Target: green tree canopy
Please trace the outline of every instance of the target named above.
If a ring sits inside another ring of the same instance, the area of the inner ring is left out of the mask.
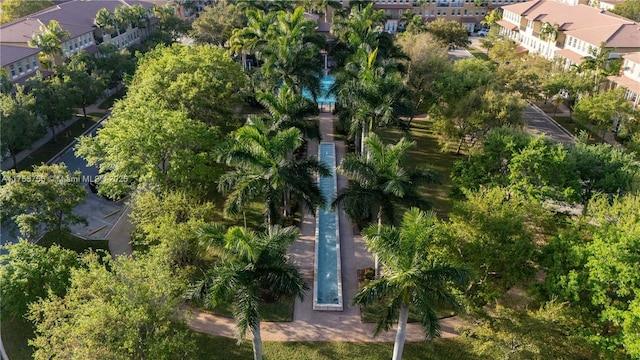
[[[51,130],[55,142],[57,142],[57,127],[72,118],[74,110],[73,98],[70,95],[71,91],[63,79],[56,77],[52,79],[44,80],[38,71],[38,76],[29,79],[27,83],[35,99],[35,111],[44,121],[45,125]]]
[[[636,21],[640,21],[640,0],[627,0],[623,2],[616,3],[614,7],[611,12],[632,20]]]
[[[48,248],[22,240],[15,244],[9,244],[4,247],[5,254],[0,255],[0,296],[2,300],[2,318],[10,317],[19,318],[27,314],[29,304],[39,300],[48,298],[50,295],[63,296],[70,284],[71,270],[80,266],[78,254],[73,251],[64,249],[55,244]]]
[[[98,75],[97,70],[88,68],[91,65],[84,61],[83,54],[74,54],[68,57],[68,62],[57,67],[58,76],[62,78],[68,89],[68,94],[73,100],[74,105],[82,107],[83,114],[86,118],[86,107],[96,102],[101,96],[105,88],[105,83],[102,77]]]
[[[206,7],[204,11],[200,13],[198,18],[193,22],[190,36],[199,44],[210,44],[219,46],[223,46],[228,42],[231,37],[233,30],[241,28],[246,24],[246,18],[240,6],[234,2],[223,0],[215,3],[215,5]]]
[[[0,3],[0,23],[10,22],[34,13],[54,5],[53,1],[49,0],[33,0],[29,1],[17,0],[5,0]]]
[[[83,258],[84,267],[72,270],[70,286],[65,297],[51,296],[32,305],[29,318],[36,324],[35,330],[36,336],[30,343],[35,349],[34,359],[45,359],[61,357],[76,359],[165,359],[188,358],[193,356],[194,343],[183,319],[177,318],[176,308],[181,301],[185,290],[186,279],[179,273],[173,270],[161,252],[146,254],[137,254],[136,258],[121,256],[114,260],[109,257],[99,258],[95,253]]]
[[[5,183],[0,189],[0,206],[3,221],[10,218],[17,224],[22,235],[30,239],[34,239],[41,231],[54,230],[59,233],[72,224],[87,223],[84,218],[75,214],[72,209],[77,205],[85,201],[86,189],[80,181],[80,172],[70,173],[65,164],[35,166],[32,171],[22,171],[17,173],[13,170],[2,172]]]
[[[459,22],[457,21],[448,21],[443,18],[439,18],[427,24],[427,31],[446,46],[452,46],[465,48],[471,43],[468,37],[468,29]]]
[[[575,106],[575,113],[576,117],[583,121],[593,124],[599,130],[604,142],[604,134],[612,128],[614,120],[624,121],[627,120],[632,111],[631,105],[624,97],[625,90],[620,87],[613,90],[603,91],[593,95],[582,98]]]
[[[246,77],[240,69],[240,65],[234,62],[222,48],[206,46],[186,46],[175,44],[168,47],[160,47],[146,54],[139,60],[137,69],[134,76],[129,85],[128,96],[154,100],[165,109],[185,111],[190,119],[197,120],[204,123],[223,127],[233,115],[235,106],[240,103],[240,90],[246,85]]]
[[[13,160],[13,166],[16,166],[16,156],[22,150],[29,148],[34,141],[38,139],[43,132],[42,122],[37,118],[35,111],[35,100],[33,96],[24,93],[24,87],[18,86],[17,91],[14,95],[7,93],[0,93],[0,117],[2,120],[0,124],[0,152],[6,154],[8,150]]]

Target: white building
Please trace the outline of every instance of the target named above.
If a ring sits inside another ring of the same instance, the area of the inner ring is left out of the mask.
[[[616,57],[626,53],[640,51],[640,34],[639,23],[608,14],[603,10],[579,4],[574,5],[548,0],[537,0],[503,7],[503,18],[498,23],[500,27],[500,34],[515,41],[531,52],[539,53],[547,59],[562,58],[567,67],[573,64],[580,64],[583,58],[587,56],[592,56],[598,52],[601,45],[612,50],[611,57]],[[555,29],[551,37],[545,37],[543,30],[546,26]]]

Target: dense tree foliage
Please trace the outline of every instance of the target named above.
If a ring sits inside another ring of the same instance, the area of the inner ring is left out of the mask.
[[[73,99],[69,94],[69,84],[64,82],[64,79],[57,77],[45,81],[41,76],[37,76],[28,80],[28,86],[35,99],[35,112],[43,119],[45,124],[52,132],[54,141],[57,141],[57,127],[71,119],[74,109]]]
[[[468,37],[468,29],[458,21],[452,20],[448,21],[443,18],[439,18],[434,21],[428,23],[425,29],[444,45],[448,47],[456,47],[465,48],[471,43]]]
[[[190,194],[177,192],[156,193],[149,191],[138,191],[133,198],[130,218],[135,228],[133,234],[133,243],[144,248],[157,246],[166,250],[163,250],[175,264],[181,267],[192,265],[200,265],[203,256],[204,250],[198,236],[198,231],[203,225],[217,220],[214,206],[209,202],[204,202]]]
[[[0,23],[10,22],[34,13],[54,5],[53,1],[49,0],[32,0],[28,1],[20,0],[5,0],[0,3]]]
[[[628,0],[620,3],[616,3],[614,7],[611,12],[632,20],[636,21],[640,21],[640,0]]]
[[[35,328],[36,338],[29,342],[35,348],[34,359],[48,359],[52,357],[105,359],[140,359],[144,358],[163,359],[188,358],[192,356],[194,345],[184,320],[176,318],[176,307],[182,299],[185,288],[186,280],[165,261],[161,253],[147,255],[139,254],[134,258],[123,256],[113,260],[107,257],[100,259],[95,253],[82,259],[84,266],[71,271],[71,284],[64,298],[53,295],[32,305],[29,318],[37,324]]]
[[[64,164],[35,166],[33,171],[22,171],[17,173],[13,170],[3,172],[4,183],[0,190],[0,206],[3,222],[10,217],[16,223],[23,236],[30,239],[35,239],[42,231],[53,230],[59,233],[73,224],[86,223],[86,219],[73,213],[74,207],[84,201],[87,192],[81,181],[80,172],[70,173]]]
[[[548,297],[556,296],[562,300],[570,301],[573,307],[580,312],[580,317],[590,324],[588,335],[590,339],[604,349],[616,351],[623,349],[629,357],[639,357],[640,341],[637,335],[638,321],[640,317],[637,296],[640,279],[636,270],[639,259],[636,249],[640,240],[640,204],[638,195],[628,195],[614,198],[612,202],[605,196],[598,196],[592,199],[587,213],[583,217],[571,222],[567,229],[556,236],[545,251],[544,266],[547,271],[547,276],[543,289]]]
[[[91,69],[89,64],[85,62],[81,54],[68,57],[68,62],[62,65],[57,67],[58,76],[62,78],[68,90],[66,95],[73,99],[74,105],[82,107],[84,117],[86,117],[86,107],[96,102],[101,96],[105,88],[105,83],[102,77],[97,74],[97,69]]]
[[[604,133],[612,129],[614,121],[627,121],[632,111],[631,105],[624,97],[625,90],[620,87],[613,90],[603,91],[594,95],[582,98],[577,104],[575,108],[575,114],[577,118],[594,125],[599,132],[604,142]]]
[[[200,13],[198,18],[193,22],[190,36],[199,44],[210,44],[219,46],[223,46],[228,42],[231,37],[233,30],[244,27],[246,20],[240,5],[226,0],[216,2],[214,6],[206,7],[204,11]]]
[[[2,120],[0,124],[0,151],[3,155],[9,152],[13,160],[13,166],[16,166],[16,157],[19,152],[30,147],[33,142],[43,133],[43,127],[35,112],[35,99],[32,95],[24,94],[24,88],[19,86],[15,94],[5,93],[0,93],[0,117]]]
[[[71,270],[79,266],[78,254],[72,251],[64,249],[56,245],[47,248],[25,241],[21,241],[15,244],[9,244],[4,247],[5,253],[0,256],[0,296],[2,300],[2,318],[10,317],[19,318],[27,314],[29,304],[39,300],[48,298],[50,295],[63,296],[70,284]]]

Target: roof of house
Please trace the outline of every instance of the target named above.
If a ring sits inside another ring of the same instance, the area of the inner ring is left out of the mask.
[[[502,8],[531,20],[535,20],[559,25],[560,30],[565,31],[566,34],[595,45],[605,42],[608,47],[640,47],[640,31],[638,24],[630,20],[610,15],[604,10],[584,5],[570,5],[550,0],[535,0],[528,2],[504,6]]]
[[[135,0],[73,0],[48,8],[24,18],[0,26],[3,42],[28,42],[32,35],[38,31],[41,25],[46,25],[52,20],[58,21],[63,29],[71,32],[71,38],[93,31],[95,15],[100,9],[104,8],[112,13],[117,7],[139,5],[146,9],[153,7],[153,3],[145,1]]]
[[[10,45],[0,44],[0,66],[5,66],[27,57],[37,54],[41,50],[38,48],[33,48],[17,46]]]
[[[640,94],[640,82],[623,75],[619,76],[611,76],[607,77],[609,80],[615,83],[633,91],[637,93],[638,94]]]
[[[640,64],[640,52],[632,52],[623,55],[623,58],[639,64]]]

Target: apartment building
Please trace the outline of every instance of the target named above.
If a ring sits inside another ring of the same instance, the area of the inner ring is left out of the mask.
[[[632,105],[636,109],[640,108],[640,52],[634,52],[623,55],[624,59],[620,75],[616,76],[609,76],[608,78],[611,88],[620,87],[625,88],[625,97]]]
[[[38,56],[40,49],[17,46],[12,45],[0,44],[0,66],[4,68],[10,79],[13,84],[22,85],[26,84],[26,80],[35,75],[38,70],[40,70],[40,64]]]
[[[387,21],[385,27],[386,32],[394,33],[400,30],[402,16],[404,12],[408,10],[421,16],[425,22],[430,22],[440,18],[447,20],[460,22],[471,32],[478,31],[481,27],[481,22],[489,11],[504,4],[510,4],[524,2],[528,0],[486,0],[479,2],[472,0],[427,0],[423,2],[415,0],[374,0],[374,8],[385,11],[387,15]],[[348,6],[350,1],[344,0],[339,2],[344,6]]]
[[[610,57],[618,57],[626,53],[640,51],[640,32],[639,23],[612,15],[601,9],[581,4],[572,5],[565,3],[549,0],[536,0],[529,2],[503,6],[503,18],[497,23],[500,27],[500,34],[517,42],[528,51],[538,53],[548,59],[561,58],[567,67],[573,64],[581,64],[583,57],[596,55],[601,45],[611,50]]]
[[[157,19],[153,18],[153,3],[137,0],[74,0],[62,3],[26,17],[0,26],[0,43],[14,46],[27,47],[30,40],[34,34],[40,31],[41,26],[47,26],[51,20],[57,21],[64,30],[68,31],[70,35],[62,40],[63,58],[81,50],[91,53],[97,52],[97,45],[101,43],[114,44],[119,50],[139,42],[150,34]],[[127,28],[116,32],[112,35],[104,33],[94,24],[97,11],[103,8],[112,13],[117,7],[139,5],[147,11],[148,20],[135,27],[129,24]],[[59,63],[62,59],[57,59],[55,63]]]

